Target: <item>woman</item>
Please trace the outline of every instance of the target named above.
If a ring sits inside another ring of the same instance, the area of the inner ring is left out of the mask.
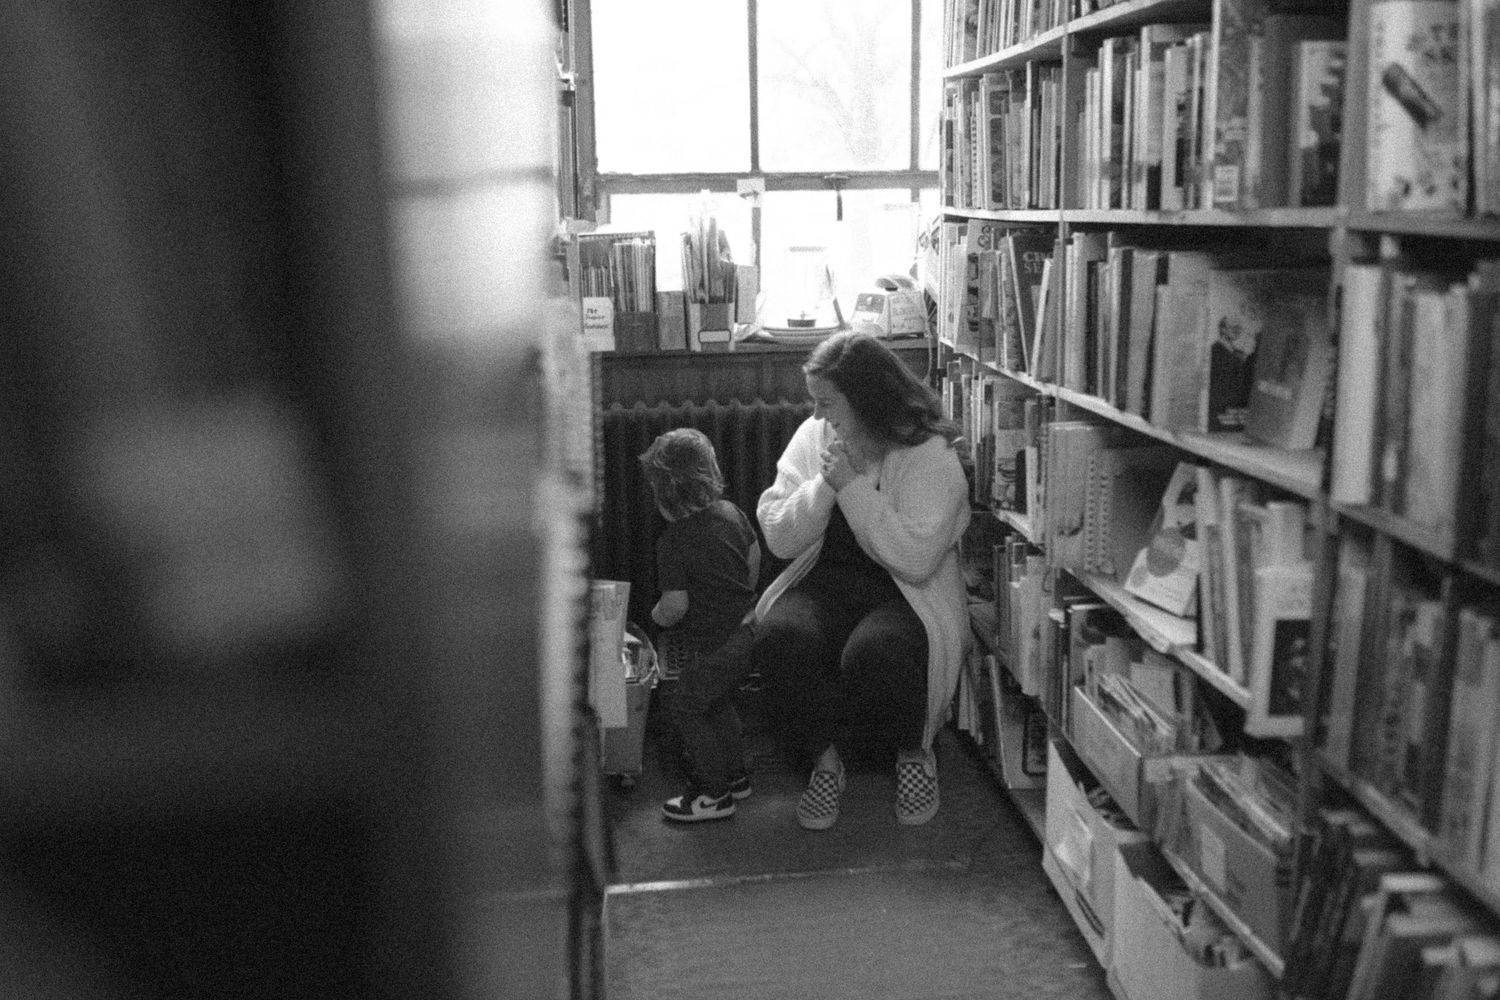
[[[942,417],[936,398],[882,342],[864,334],[841,333],[818,345],[803,368],[815,412],[797,429],[778,462],[776,482],[759,499],[757,514],[770,551],[792,564],[769,586],[757,606],[754,661],[766,681],[770,708],[785,725],[793,750],[818,757],[797,809],[798,822],[807,829],[828,829],[837,818],[845,776],[841,751],[861,724],[894,745],[897,753],[896,816],[905,825],[926,823],[939,806],[933,739],[947,712],[960,671],[969,630],[957,545],[969,518],[967,484],[953,443],[958,427]]]

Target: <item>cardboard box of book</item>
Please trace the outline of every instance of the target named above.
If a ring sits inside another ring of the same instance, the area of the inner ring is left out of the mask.
[[[1202,758],[1186,755],[1147,755],[1142,753],[1089,697],[1080,685],[1070,689],[1074,747],[1129,819],[1140,829],[1152,832],[1157,826],[1157,807],[1164,787],[1173,780],[1173,774]]]
[[[630,585],[629,581],[591,580],[589,599],[589,701],[596,714],[600,731],[601,767],[606,773],[633,777],[641,772],[645,728],[650,697],[659,674],[656,652],[644,635],[627,622]]]
[[[1129,823],[1088,771],[1072,754],[1053,742],[1048,753],[1045,833],[1046,849],[1067,882],[1066,888],[1059,885],[1060,894],[1070,888],[1074,894],[1072,902],[1104,942],[1100,961],[1107,961],[1112,942],[1115,880],[1113,866],[1120,844],[1149,842],[1147,836]]]
[[[1188,853],[1187,862],[1217,896],[1242,920],[1262,943],[1278,954],[1282,953],[1284,932],[1292,899],[1291,858],[1277,853],[1237,825],[1207,799],[1191,780],[1184,780],[1183,785],[1187,821]]]
[[[633,777],[639,775],[643,769],[644,740],[651,695],[657,677],[653,674],[647,679],[626,681],[625,688],[626,719],[623,725],[601,728],[602,768],[606,774]]]
[[[1173,906],[1169,900],[1181,901],[1184,894],[1180,879],[1152,844],[1130,843],[1120,845],[1114,864],[1113,972],[1125,1000],[1269,1000],[1271,983],[1263,966],[1251,956],[1205,905]]]

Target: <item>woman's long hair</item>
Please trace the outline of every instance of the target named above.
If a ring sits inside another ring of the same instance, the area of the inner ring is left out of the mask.
[[[957,425],[943,416],[938,399],[884,343],[866,333],[842,332],[830,336],[816,347],[803,367],[804,374],[828,380],[844,396],[867,431],[885,444],[912,446],[921,444],[936,433],[951,442],[961,434]]]

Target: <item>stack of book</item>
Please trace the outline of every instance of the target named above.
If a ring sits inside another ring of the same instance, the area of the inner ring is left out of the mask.
[[[1500,409],[1494,402],[1500,390],[1500,365],[1492,354],[1500,308],[1500,260],[1478,260],[1467,275],[1418,267],[1396,256],[1379,262],[1350,264],[1343,271],[1342,359],[1339,367],[1330,499],[1339,504],[1378,507],[1404,520],[1431,550],[1450,556],[1461,540],[1464,553],[1500,567]]]
[[[1061,125],[1061,69],[1054,65],[1029,64],[1022,70],[992,72],[951,82],[944,88],[940,129],[944,145],[939,180],[943,203],[954,207],[993,210],[1059,207],[1060,202],[1058,136]]]
[[[1273,207],[1331,205],[1335,200],[1342,125],[1345,50],[1343,19],[1321,15],[1272,12],[1263,0],[1217,0],[1212,23],[1148,24],[1129,34],[1103,39],[1096,53],[1080,62],[1083,99],[1074,122],[1079,139],[1080,170],[1074,180],[1081,208],[1151,210],[1218,209],[1237,211]]]
[[[1280,986],[1287,996],[1365,1000],[1393,997],[1452,1000],[1493,995],[1500,975],[1500,926],[1462,896],[1444,876],[1419,867],[1409,851],[1358,810],[1325,807],[1315,814],[1305,844],[1305,873],[1297,888],[1288,938],[1293,942]]]
[[[1060,24],[1069,16],[1075,16],[1067,0],[944,0],[944,37],[947,42],[945,66],[954,66],[1004,49],[1030,39]]]
[[[1167,430],[1245,434],[1255,441],[1290,450],[1310,449],[1316,444],[1333,368],[1332,336],[1327,319],[1327,270],[1314,267],[1238,267],[1202,252],[1165,250],[1133,245],[1114,232],[1078,232],[1061,247],[1058,266],[1067,274],[1061,385],[1096,397]]]

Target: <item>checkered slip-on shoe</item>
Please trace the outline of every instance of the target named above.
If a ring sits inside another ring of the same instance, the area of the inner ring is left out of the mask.
[[[908,757],[902,755],[897,764],[896,798],[895,811],[898,822],[904,825],[923,825],[935,816],[939,807],[939,793],[935,755],[929,750],[921,757]]]
[[[841,765],[837,772],[818,769],[814,771],[799,801],[796,812],[798,822],[803,828],[811,830],[826,830],[835,824],[839,814],[839,798],[845,784],[844,772]]]
[[[728,791],[721,796],[715,797],[691,790],[665,801],[662,806],[663,817],[671,822],[687,823],[721,819],[733,816],[736,810],[734,798]]]

